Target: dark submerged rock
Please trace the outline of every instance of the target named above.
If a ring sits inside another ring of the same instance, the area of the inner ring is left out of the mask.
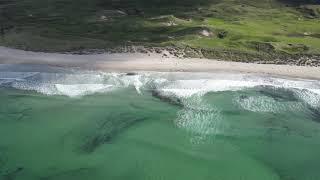
[[[137,73],[133,72],[129,72],[125,74],[127,75],[125,76],[132,76],[139,75]]]
[[[16,168],[16,169],[12,171],[8,171],[2,176],[3,178],[3,180],[12,180],[16,179],[16,178],[20,172],[24,170],[24,169],[23,167],[20,167]]]
[[[100,123],[99,127],[86,137],[85,143],[80,147],[81,151],[85,152],[86,153],[91,153],[95,151],[98,147],[106,143],[108,143],[118,134],[124,130],[138,123],[147,119],[146,117],[134,117],[129,115],[123,114],[118,115],[110,116]]]
[[[152,92],[152,96],[157,98],[161,100],[162,101],[167,102],[171,104],[179,106],[183,106],[183,105],[180,99],[175,97],[171,97],[163,95],[162,93],[156,90],[153,90]]]

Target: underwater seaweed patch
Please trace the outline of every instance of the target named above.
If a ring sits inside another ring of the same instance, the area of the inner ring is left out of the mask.
[[[81,151],[88,153],[94,152],[98,147],[104,144],[109,142],[118,134],[122,131],[138,123],[147,119],[146,117],[141,117],[139,118],[126,115],[120,115],[116,116],[112,116],[107,118],[98,125],[98,128],[94,129],[92,134],[88,135],[86,138],[85,143],[80,146]]]

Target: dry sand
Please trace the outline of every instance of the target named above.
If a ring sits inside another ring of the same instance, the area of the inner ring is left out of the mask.
[[[124,53],[120,54],[105,54],[83,55],[60,54],[56,53],[49,53],[33,52],[18,50],[2,47],[0,47],[0,64],[39,64],[63,67],[75,67],[90,70],[97,70],[109,72],[124,72],[147,71],[174,72],[182,71],[185,72],[233,72],[252,73],[265,74],[312,79],[320,79],[320,67],[312,67],[298,66],[282,65],[260,64],[233,62],[220,61],[205,59],[180,59],[172,57],[168,58],[164,58],[157,54]]]

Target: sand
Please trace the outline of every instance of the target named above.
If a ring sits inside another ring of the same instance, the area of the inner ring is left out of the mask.
[[[158,54],[127,53],[113,54],[103,54],[81,55],[49,53],[23,51],[4,47],[0,47],[0,64],[34,64],[56,66],[63,67],[82,68],[88,70],[96,70],[110,72],[125,72],[148,71],[173,72],[230,72],[253,73],[302,78],[307,79],[320,79],[320,67],[295,66],[287,65],[260,64],[222,61],[207,59],[203,59],[191,58],[181,59],[173,57],[165,58]]]

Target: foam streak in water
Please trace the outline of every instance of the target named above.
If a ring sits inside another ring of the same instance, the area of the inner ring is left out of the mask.
[[[175,122],[178,127],[185,129],[191,133],[191,142],[197,144],[198,144],[206,140],[208,136],[218,134],[220,129],[218,127],[221,120],[221,116],[219,111],[215,108],[207,104],[202,101],[202,97],[196,95],[191,97],[186,98],[182,101],[184,108],[178,112],[178,116]]]

